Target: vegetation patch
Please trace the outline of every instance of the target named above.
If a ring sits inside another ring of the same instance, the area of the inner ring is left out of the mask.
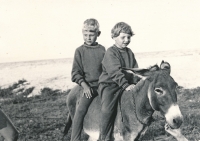
[[[34,87],[30,88],[18,95],[12,93],[13,89],[24,83],[23,81],[20,81],[6,89],[0,89],[1,102],[1,106],[4,111],[11,119],[19,131],[19,141],[61,141],[63,137],[63,132],[65,125],[67,117],[68,111],[66,105],[66,98],[70,90],[62,91],[58,90],[54,90],[50,88],[45,88],[41,89],[40,93],[41,94],[33,97],[27,97],[33,91]],[[187,140],[196,141],[200,140],[200,103],[200,87],[193,89],[185,89],[180,87],[180,92],[178,95],[178,103],[184,117],[184,122],[182,126],[181,125],[182,133],[189,139]],[[145,135],[141,140],[150,141],[176,141],[172,136],[165,132],[164,127],[165,121],[164,117],[157,112],[153,116],[155,120],[150,126],[150,127]],[[68,135],[63,139],[66,141],[70,141],[70,137],[71,129]]]

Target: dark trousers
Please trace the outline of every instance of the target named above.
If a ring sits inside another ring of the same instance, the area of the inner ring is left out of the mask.
[[[81,139],[81,134],[83,127],[83,121],[86,114],[91,103],[95,96],[96,97],[98,95],[97,92],[97,87],[92,87],[93,91],[92,98],[89,99],[84,96],[83,98],[82,95],[83,89],[80,85],[81,89],[80,87],[81,92],[80,95],[79,103],[76,108],[76,110],[73,121],[72,126],[72,128],[71,141],[80,141]]]
[[[117,111],[117,105],[119,97],[122,91],[121,90],[118,85],[114,83],[110,84],[101,83],[98,90],[99,94],[101,97],[101,105],[102,103],[101,112],[100,129],[100,133],[99,140],[104,140],[108,141],[113,140],[112,137],[113,139],[112,135],[114,127],[114,123]]]

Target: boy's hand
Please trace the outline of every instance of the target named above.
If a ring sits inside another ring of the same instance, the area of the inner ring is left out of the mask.
[[[84,97],[85,94],[85,97],[90,99],[92,96],[93,91],[92,90],[85,82],[82,82],[81,85],[83,88],[83,93],[82,97]]]
[[[84,88],[83,93],[83,98],[85,94],[86,98],[89,98],[89,100],[92,96],[92,90],[89,86],[88,88]]]
[[[134,89],[135,85],[133,84],[130,85],[124,90],[129,91],[133,89]]]

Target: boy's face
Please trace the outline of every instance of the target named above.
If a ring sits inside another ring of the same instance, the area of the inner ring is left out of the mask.
[[[91,46],[92,44],[93,46],[96,41],[98,36],[99,36],[99,32],[88,30],[83,30],[82,33],[83,33],[83,37],[84,41],[86,44]]]
[[[123,48],[127,47],[128,45],[131,41],[131,35],[126,33],[120,33],[120,35],[116,37],[112,38],[115,40],[115,44],[117,47],[122,49]]]

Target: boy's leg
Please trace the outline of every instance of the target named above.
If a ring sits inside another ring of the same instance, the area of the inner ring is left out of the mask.
[[[78,85],[77,85],[73,87],[69,93],[66,100],[68,110],[70,115],[72,119],[73,120],[75,113],[75,108],[79,105],[76,105],[76,102],[77,100],[80,96],[80,92],[82,91],[82,87]]]
[[[110,84],[110,85],[102,89],[104,90],[101,91],[102,99],[101,117],[100,124],[100,135],[99,139],[102,140],[112,140],[112,134],[114,126],[115,116],[116,118],[117,103],[120,91],[119,87],[115,84]]]
[[[83,127],[83,121],[88,109],[88,108],[95,96],[97,96],[97,88],[93,88],[93,90],[94,94],[93,94],[92,98],[89,99],[84,96],[85,97],[80,96],[80,98],[78,106],[76,109],[75,115],[73,120],[72,127],[71,141],[80,141],[81,139],[81,135]]]

